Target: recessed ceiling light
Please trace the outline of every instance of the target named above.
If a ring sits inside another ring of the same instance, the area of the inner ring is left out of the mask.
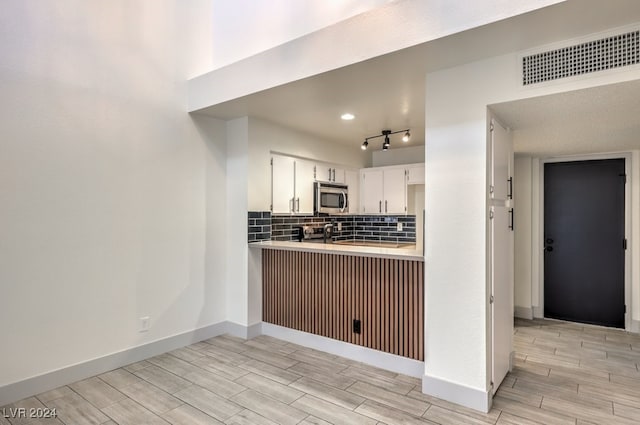
[[[345,113],[341,115],[341,119],[344,120],[352,120],[356,117],[353,114],[349,113]]]

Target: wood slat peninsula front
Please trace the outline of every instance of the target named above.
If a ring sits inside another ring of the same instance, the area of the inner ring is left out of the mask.
[[[413,259],[387,258],[323,252],[262,249],[263,321],[282,326],[422,361],[424,360],[424,298],[423,261]],[[361,320],[361,333],[354,333],[353,320]]]

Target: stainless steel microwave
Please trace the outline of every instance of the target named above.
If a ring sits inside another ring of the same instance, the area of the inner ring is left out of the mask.
[[[325,182],[314,182],[314,212],[317,213],[338,214],[343,213],[348,213],[349,200],[348,196],[348,187],[346,184]]]

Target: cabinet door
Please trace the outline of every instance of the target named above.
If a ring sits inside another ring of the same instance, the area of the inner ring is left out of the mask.
[[[510,179],[510,158],[513,157],[511,144],[507,130],[500,125],[497,121],[491,119],[491,163],[490,167],[491,171],[491,185],[494,189],[491,193],[491,198],[498,200],[506,200],[511,198],[512,182]]]
[[[289,157],[273,155],[272,160],[272,214],[290,214],[293,210],[294,186],[294,159]]]
[[[413,166],[408,168],[408,177],[407,184],[425,184],[425,169],[424,164],[420,166]]]
[[[314,173],[315,163],[303,160],[295,160],[295,190],[294,209],[296,214],[313,214],[313,201]]]
[[[361,209],[362,213],[370,214],[375,213],[381,213],[384,211],[383,204],[383,170],[365,170],[367,169],[361,171],[361,182],[360,189]]]
[[[332,181],[338,183],[346,183],[345,169],[341,168],[332,168]]]
[[[356,170],[345,170],[345,179],[344,183],[347,184],[349,193],[349,214],[357,214],[360,212],[359,209],[360,202],[359,201],[360,190],[359,189],[359,172]]]
[[[384,201],[382,207],[383,213],[390,214],[406,214],[406,177],[404,168],[384,169],[384,186],[383,184]]]
[[[316,179],[317,181],[326,182],[331,182],[333,178],[333,167],[329,165],[325,164],[318,164],[316,167]]]

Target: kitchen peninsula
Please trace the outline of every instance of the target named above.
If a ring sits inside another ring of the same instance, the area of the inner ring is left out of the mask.
[[[312,243],[268,240],[250,243],[249,248],[262,251],[262,322],[305,332],[419,361],[424,361],[423,329],[424,325],[424,287],[423,272],[424,260],[421,250],[331,243]]]

